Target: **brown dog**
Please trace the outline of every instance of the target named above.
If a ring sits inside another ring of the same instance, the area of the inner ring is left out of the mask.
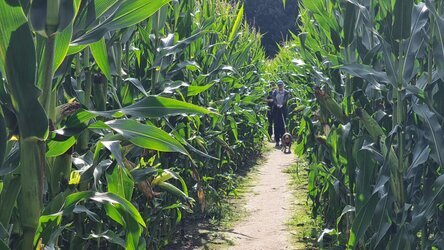
[[[281,150],[285,153],[291,153],[291,149],[292,137],[290,133],[284,133],[284,134],[281,139],[281,143],[282,145]]]

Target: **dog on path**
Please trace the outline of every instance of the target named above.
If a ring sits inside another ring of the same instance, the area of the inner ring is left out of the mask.
[[[281,143],[282,145],[281,150],[285,153],[291,153],[291,150],[292,138],[291,134],[287,132],[286,134],[285,132],[281,139]]]

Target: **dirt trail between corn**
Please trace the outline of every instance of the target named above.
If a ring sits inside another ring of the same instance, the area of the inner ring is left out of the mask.
[[[290,176],[284,172],[289,166],[295,163],[296,159],[293,153],[289,154],[284,154],[281,150],[273,149],[266,154],[264,163],[258,166],[258,174],[255,182],[246,196],[246,204],[247,216],[236,224],[232,230],[226,235],[233,241],[233,246],[229,247],[230,250],[267,250],[296,249],[291,244],[291,236],[286,225],[286,223],[290,220],[292,211],[292,192],[290,189]]]

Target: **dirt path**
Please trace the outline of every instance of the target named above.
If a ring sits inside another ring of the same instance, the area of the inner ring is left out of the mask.
[[[257,168],[259,172],[255,183],[247,196],[246,205],[247,214],[246,218],[238,222],[228,236],[235,243],[229,250],[266,250],[271,249],[275,250],[282,249],[294,249],[291,245],[291,236],[288,232],[286,224],[291,217],[292,199],[292,193],[289,186],[290,180],[290,176],[283,171],[296,161],[294,154],[285,154],[278,149],[273,149],[266,154],[266,160],[262,165]]]

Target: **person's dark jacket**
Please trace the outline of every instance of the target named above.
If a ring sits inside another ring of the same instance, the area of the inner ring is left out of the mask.
[[[268,102],[267,100],[267,104],[270,108],[270,111],[273,107],[274,100],[273,96],[274,90],[271,90],[271,92],[270,90],[266,99],[268,100],[269,99],[273,99],[273,102]]]
[[[284,89],[284,99],[283,103],[282,112],[284,116],[284,118],[287,118],[288,113],[287,104],[288,101],[290,96],[288,90]],[[277,104],[277,96],[278,90],[274,90],[272,94],[273,102],[273,109],[278,109]]]

